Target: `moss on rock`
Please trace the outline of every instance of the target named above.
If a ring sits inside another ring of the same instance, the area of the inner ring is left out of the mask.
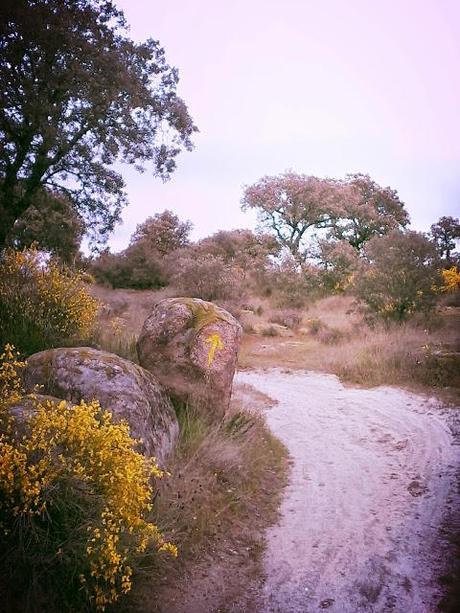
[[[195,331],[196,336],[205,327],[219,321],[223,321],[232,325],[234,322],[234,317],[216,305],[196,298],[180,297],[171,300],[171,304],[178,304],[185,305],[189,310],[192,316],[191,326]]]

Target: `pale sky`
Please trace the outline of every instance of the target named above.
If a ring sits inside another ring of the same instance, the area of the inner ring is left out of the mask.
[[[289,169],[300,173],[340,178],[349,172],[368,172],[379,184],[397,189],[411,216],[413,229],[425,230],[442,215],[460,215],[460,0],[220,0],[116,0],[131,26],[130,37],[140,41],[152,36],[164,47],[168,63],[180,69],[179,95],[185,100],[200,133],[195,136],[195,151],[178,155],[177,168],[168,184],[124,166],[122,171],[126,181],[129,203],[123,214],[124,224],[117,228],[110,241],[113,252],[125,247],[138,222],[167,208],[194,224],[193,239],[203,237],[223,228],[255,227],[255,215],[240,212],[240,202],[244,186],[266,175],[279,174]]]

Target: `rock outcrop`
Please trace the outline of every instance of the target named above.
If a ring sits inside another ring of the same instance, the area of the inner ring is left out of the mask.
[[[184,403],[198,402],[207,409],[214,418],[221,419],[229,405],[242,330],[238,321],[228,312],[209,302],[192,298],[175,298],[163,300],[157,304],[145,322],[138,340],[137,347],[140,364],[152,373],[168,391],[172,398]]]
[[[178,422],[171,403],[152,374],[139,366],[114,354],[90,348],[61,348],[42,351],[29,357],[23,375],[25,389],[29,392],[36,390],[42,394],[47,394],[76,403],[83,399],[87,401],[98,400],[102,408],[111,410],[115,421],[123,419],[129,424],[131,435],[140,441],[139,450],[162,461],[171,449],[178,436]]]

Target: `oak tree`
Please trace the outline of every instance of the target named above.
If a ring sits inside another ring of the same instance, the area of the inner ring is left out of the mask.
[[[186,221],[182,222],[177,215],[167,210],[149,217],[137,227],[131,238],[131,244],[142,242],[146,242],[162,256],[165,256],[172,252],[189,244],[189,235],[193,227],[191,221]]]
[[[388,187],[383,189],[367,175],[359,174],[349,175],[343,180],[302,175],[292,172],[288,172],[278,176],[266,176],[253,185],[246,188],[242,201],[242,210],[253,209],[257,211],[261,225],[275,233],[281,245],[287,249],[299,264],[303,265],[308,258],[312,258],[317,250],[318,241],[330,237],[335,241],[345,241],[359,252],[365,243],[375,236],[382,236],[394,229],[402,229],[409,221],[409,217],[396,191]]]
[[[196,129],[185,104],[177,94],[178,72],[166,62],[164,51],[158,41],[151,39],[138,44],[127,36],[127,25],[122,12],[109,0],[4,0],[0,5],[0,79],[2,83],[0,94],[0,248],[17,219],[34,203],[38,193],[45,188],[68,197],[94,234],[104,238],[118,220],[126,198],[122,176],[114,167],[114,162],[125,162],[142,171],[149,164],[155,175],[166,179],[175,168],[175,158],[181,149],[192,149],[191,136]]]
[[[347,175],[345,180],[340,183],[349,189],[342,189],[343,199],[341,203],[341,211],[333,226],[331,234],[337,239],[346,241],[359,252],[368,240],[376,236],[383,236],[396,229],[403,229],[409,222],[409,216],[395,189],[388,187],[382,187],[372,180],[369,175],[357,173]]]
[[[308,255],[308,240],[311,236],[310,231],[314,229],[332,228],[335,219],[339,214],[341,188],[336,181],[329,179],[322,179],[312,176],[300,175],[293,172],[287,172],[278,176],[265,176],[252,186],[246,187],[242,201],[243,210],[253,209],[257,211],[259,221],[262,227],[274,232],[281,245],[288,250],[298,263],[303,263]]]
[[[430,234],[436,245],[440,257],[444,259],[447,266],[453,265],[452,256],[456,247],[456,243],[460,238],[460,226],[459,219],[451,216],[442,216],[438,222],[432,225]]]

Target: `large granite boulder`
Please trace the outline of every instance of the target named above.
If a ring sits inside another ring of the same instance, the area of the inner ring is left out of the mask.
[[[79,348],[61,348],[42,351],[29,357],[23,373],[24,386],[27,392],[37,391],[42,394],[47,394],[76,403],[81,400],[90,401],[95,399],[100,402],[101,407],[111,411],[115,421],[123,419],[129,424],[131,435],[140,441],[139,450],[150,456],[155,456],[160,462],[164,460],[177,439],[179,429],[177,419],[171,403],[152,374],[139,366],[114,354],[86,347]]]
[[[155,305],[151,314],[144,323],[137,344],[137,348],[140,364],[152,373],[168,391],[172,398],[182,403],[199,402],[215,419],[221,419],[229,406],[242,329],[238,321],[228,312],[209,302],[192,298],[174,298],[163,300]]]

